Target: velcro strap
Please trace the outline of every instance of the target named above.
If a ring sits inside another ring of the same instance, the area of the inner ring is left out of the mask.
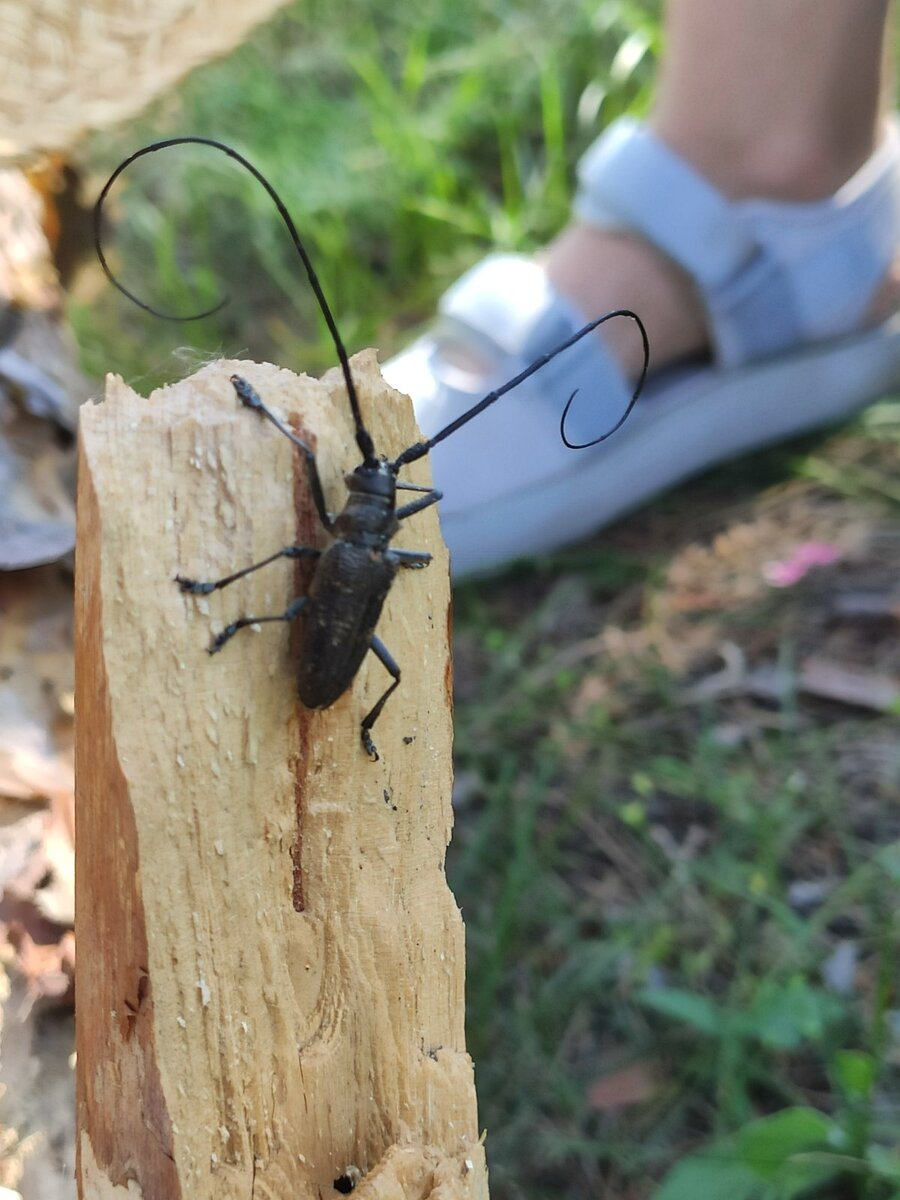
[[[706,292],[720,286],[750,262],[758,250],[751,235],[735,220],[732,206],[716,189],[637,121],[624,117],[613,124],[587,151],[578,167],[580,187],[575,203],[575,212],[590,224],[630,228],[648,240],[681,265]]]
[[[809,204],[755,200],[730,201],[640,123],[625,117],[612,125],[585,154],[579,168],[580,187],[574,206],[577,216],[597,227],[631,231],[656,246],[692,277],[707,308],[711,340],[719,365],[727,367],[769,356],[805,344],[852,332],[863,324],[873,295],[897,249],[900,238],[900,139],[894,122],[877,151],[850,180],[832,196]]]

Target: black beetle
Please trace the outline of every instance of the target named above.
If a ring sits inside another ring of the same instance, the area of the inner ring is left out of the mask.
[[[489,394],[431,438],[411,445],[392,461],[378,454],[363,421],[348,356],[314,268],[288,211],[271,184],[245,157],[224,143],[202,137],[186,136],[157,141],[138,150],[120,163],[100,192],[94,211],[95,248],[101,265],[109,280],[133,302],[154,315],[175,320],[195,320],[217,311],[226,301],[191,317],[172,317],[146,304],[121,284],[110,269],[101,246],[101,212],[104,201],[119,175],[135,160],[168,147],[185,144],[201,144],[219,150],[248,170],[272,198],[300,257],[334,343],[346,385],[362,463],[344,477],[349,492],[343,510],[335,517],[327,509],[314,452],[266,406],[248,382],[236,374],[230,379],[240,401],[273,423],[304,454],[311,492],[319,518],[333,540],[325,550],[299,545],[286,546],[262,561],[214,581],[198,581],[178,575],[176,581],[184,592],[207,595],[280,558],[309,558],[317,561],[308,593],[295,599],[282,614],[241,617],[221,631],[210,646],[210,654],[219,651],[241,628],[269,621],[291,621],[302,613],[305,617],[298,670],[298,692],[301,702],[310,709],[328,708],[349,688],[367,652],[372,649],[393,680],[361,723],[361,742],[373,761],[379,757],[370,733],[388,698],[400,684],[401,670],[374,631],[393,579],[400,568],[423,568],[432,560],[428,552],[393,549],[389,544],[401,521],[440,500],[438,490],[397,480],[399,469],[423,457],[435,446],[602,323],[616,316],[626,316],[638,324],[644,347],[644,367],[627,408],[615,426],[586,446],[603,441],[620,427],[636,402],[646,375],[650,352],[647,335],[639,316],[627,309],[617,310],[592,321],[552,351],[538,358],[517,376]],[[397,489],[423,492],[419,497],[397,508]],[[564,423],[575,394],[568,399],[561,420],[561,434],[566,442]]]

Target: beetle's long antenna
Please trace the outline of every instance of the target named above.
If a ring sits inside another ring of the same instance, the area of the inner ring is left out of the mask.
[[[570,396],[564,408],[560,421],[560,435],[565,446],[571,449],[582,449],[591,447],[604,441],[616,433],[628,418],[643,389],[649,368],[650,356],[650,346],[646,329],[641,319],[632,310],[617,310],[606,315],[597,324],[616,316],[627,316],[635,322],[641,335],[643,355],[643,362],[641,371],[626,409],[615,424],[599,436],[585,443],[573,443],[566,435],[565,424],[570,408],[578,393],[577,388]],[[576,336],[580,337],[584,331],[582,331]]]
[[[640,394],[647,376],[650,350],[648,337],[644,324],[635,312],[627,309],[618,309],[590,322],[565,341],[533,362],[524,370],[499,388],[491,392],[431,438],[413,445],[401,453],[391,466],[395,470],[426,455],[432,448],[455,432],[498,400],[534,374],[552,360],[605,322],[616,317],[625,317],[634,321],[639,329],[643,346],[643,367],[630,400],[624,412],[615,424],[598,438],[586,443],[572,443],[566,436],[565,423],[569,410],[577,392],[573,393],[567,402],[560,421],[560,434],[566,446],[573,449],[582,449],[602,442],[618,430],[630,414]]]
[[[314,268],[294,223],[282,200],[271,184],[251,162],[231,147],[213,139],[197,136],[180,136],[152,143],[136,151],[119,164],[104,186],[94,207],[94,238],[96,252],[102,269],[112,284],[134,303],[155,316],[174,321],[198,320],[219,310],[229,301],[227,296],[212,308],[187,316],[178,316],[164,313],[152,307],[129,290],[116,278],[107,261],[101,245],[101,217],[102,207],[112,186],[125,169],[139,158],[172,146],[188,144],[207,145],[222,152],[245,168],[263,187],[273,201],[287,229],[304,266],[308,279],[333,341],[344,377],[355,425],[357,444],[363,457],[370,462],[376,458],[373,441],[363,423],[359,402],[346,349]]]

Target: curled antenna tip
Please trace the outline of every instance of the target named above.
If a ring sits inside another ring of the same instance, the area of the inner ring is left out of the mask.
[[[271,183],[249,160],[231,146],[214,139],[193,135],[170,138],[149,144],[134,152],[119,164],[103,188],[95,206],[94,219],[95,249],[104,272],[116,288],[144,310],[164,319],[180,321],[196,320],[218,311],[227,303],[227,297],[217,305],[201,313],[183,317],[164,313],[145,303],[123,286],[115,277],[107,263],[101,245],[101,208],[112,186],[121,173],[132,163],[143,156],[174,146],[189,144],[207,146],[224,154],[245,169],[264,189],[274,204],[305,270],[309,282],[333,341],[345,382],[356,428],[356,439],[363,456],[368,459],[374,459],[374,449],[371,437],[364,425],[348,355],[329,305],[300,235],[283,201]]]
[[[115,182],[128,166],[139,158],[172,144],[179,144],[182,139],[172,139],[165,142],[155,143],[142,148],[121,162],[104,185],[95,203],[93,211],[93,224],[94,246],[98,261],[107,279],[116,289],[138,307],[158,318],[175,322],[190,322],[203,319],[220,311],[229,303],[229,296],[225,296],[214,305],[197,313],[185,315],[169,313],[156,308],[143,300],[124,285],[117,277],[108,263],[102,244],[103,221],[102,217],[104,204]]]
[[[576,444],[571,442],[568,438],[565,431],[565,423],[569,410],[577,395],[579,388],[572,391],[564,408],[560,423],[560,433],[561,439],[566,447],[570,449],[574,449],[581,448]]]
[[[616,317],[627,317],[637,325],[641,337],[643,354],[642,368],[626,407],[617,421],[608,429],[598,437],[582,443],[573,442],[568,437],[565,430],[566,420],[579,389],[573,391],[566,404],[560,420],[560,433],[561,439],[567,448],[575,450],[585,449],[602,443],[618,431],[628,418],[642,392],[648,373],[650,353],[649,339],[644,325],[640,317],[633,310],[621,309],[612,312],[590,323],[575,335],[572,341],[576,341],[582,336],[606,321]]]
[[[626,317],[636,322],[641,335],[643,350],[643,367],[625,411],[614,426],[597,438],[585,443],[575,443],[569,440],[565,432],[565,421],[577,391],[570,396],[561,418],[560,431],[563,442],[569,449],[584,449],[604,441],[619,429],[631,412],[643,388],[649,364],[649,340],[643,323],[636,313],[627,309],[618,309],[591,321],[554,348],[536,359],[520,373],[486,396],[427,440],[409,447],[394,462],[395,469],[417,460],[501,398],[533,375],[548,363],[585,337],[602,324],[616,317]]]

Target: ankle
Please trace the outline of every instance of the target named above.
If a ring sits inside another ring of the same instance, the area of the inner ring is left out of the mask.
[[[732,126],[723,129],[717,122],[705,126],[698,122],[691,126],[668,119],[665,113],[658,113],[651,119],[650,128],[664,143],[730,199],[765,199],[788,202],[812,202],[832,196],[874,153],[883,138],[884,124],[880,119],[873,127],[842,130],[839,123],[817,132],[805,128],[743,131]]]
[[[692,280],[679,266],[641,238],[625,233],[597,229],[581,223],[572,223],[547,247],[541,258],[551,284],[589,318],[621,307],[637,312],[645,323],[652,350],[652,370],[681,358],[703,352],[708,343],[704,308]],[[611,321],[598,332],[627,376],[635,379],[643,366],[643,347],[630,321]]]

